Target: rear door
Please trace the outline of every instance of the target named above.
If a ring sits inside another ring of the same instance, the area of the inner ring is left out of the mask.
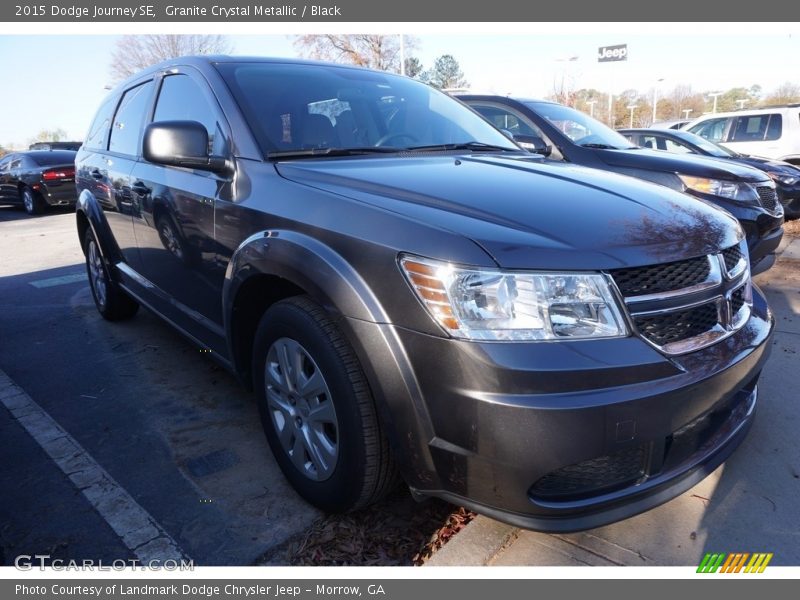
[[[135,166],[132,173],[132,189],[135,204],[134,227],[141,260],[141,273],[163,293],[161,309],[180,326],[218,351],[225,352],[221,301],[225,270],[217,265],[215,238],[215,205],[231,184],[230,179],[210,172],[152,164],[142,159]],[[216,155],[228,155],[228,128],[216,100],[203,77],[191,68],[174,70],[162,78],[152,118],[153,122],[177,120],[198,122],[205,126],[209,136],[209,153]]]
[[[111,127],[107,152],[98,153],[88,161],[89,177],[95,180],[107,202],[102,203],[106,218],[126,263],[138,271],[141,265],[133,229],[134,196],[132,191],[131,173],[141,150],[142,130],[145,118],[151,109],[153,94],[155,87],[153,79],[134,86],[124,92],[114,115]]]

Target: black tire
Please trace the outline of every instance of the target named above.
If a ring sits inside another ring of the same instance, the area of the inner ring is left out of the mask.
[[[268,309],[260,321],[255,337],[253,359],[253,380],[263,427],[271,449],[283,473],[299,494],[310,503],[327,512],[344,512],[364,507],[382,498],[397,485],[399,478],[385,435],[381,428],[373,398],[360,364],[351,346],[322,308],[305,295],[278,302]],[[284,375],[278,358],[281,348],[299,359]],[[316,382],[312,385],[294,387],[295,395],[289,392],[293,385],[286,383],[292,378],[302,383],[303,378]],[[322,392],[305,396],[299,391],[318,387]],[[333,447],[335,441],[335,460],[323,446]],[[316,414],[324,415],[316,421],[311,417]],[[302,443],[310,439],[318,444]],[[305,427],[297,423],[298,416]]]
[[[40,194],[37,193],[28,187],[23,187],[20,191],[20,197],[23,207],[29,215],[33,216],[44,213],[46,206],[44,201]]]
[[[89,279],[90,287],[96,308],[103,318],[112,321],[117,321],[127,319],[135,315],[140,305],[129,296],[111,279],[105,262],[100,254],[98,245],[91,228],[87,228],[84,237],[84,250],[86,261],[87,275]]]

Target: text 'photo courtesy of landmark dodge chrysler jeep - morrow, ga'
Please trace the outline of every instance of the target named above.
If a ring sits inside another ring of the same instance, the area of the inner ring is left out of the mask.
[[[752,284],[742,228],[727,212],[662,186],[569,164],[550,164],[522,150],[470,108],[427,85],[399,76],[352,67],[279,59],[208,57],[176,59],[150,68],[120,84],[101,105],[77,159],[77,224],[96,307],[109,321],[131,317],[142,303],[197,343],[254,389],[266,435],[279,466],[303,498],[326,511],[348,511],[376,501],[402,479],[417,497],[437,496],[528,528],[558,532],[593,527],[640,513],[685,491],[722,463],[743,439],[755,415],[758,376],[768,356],[773,320],[762,293]]]

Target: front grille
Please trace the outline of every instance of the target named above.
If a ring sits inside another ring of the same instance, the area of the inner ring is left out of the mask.
[[[768,186],[757,186],[756,190],[759,196],[762,206],[769,211],[774,211],[777,205],[778,201],[776,190],[772,187]]]
[[[646,447],[641,445],[561,468],[547,474],[534,483],[529,492],[531,496],[542,499],[563,501],[578,499],[621,488],[633,483],[643,475],[645,466]]]
[[[734,269],[743,257],[743,254],[739,245],[728,248],[722,252],[726,269],[730,273]]]
[[[634,315],[633,320],[641,335],[656,345],[660,346],[698,336],[712,329],[719,322],[719,313],[715,302],[710,302],[693,308],[656,315]]]
[[[731,296],[731,314],[736,315],[745,303],[745,294],[744,286],[734,292]]]
[[[710,266],[707,256],[657,265],[612,270],[611,274],[616,284],[623,296],[628,297],[649,294],[656,294],[691,287],[706,281],[710,273]]]

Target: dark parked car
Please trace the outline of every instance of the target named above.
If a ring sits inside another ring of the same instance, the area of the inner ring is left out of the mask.
[[[77,198],[74,163],[76,154],[74,151],[59,150],[55,151],[38,151],[18,152],[5,155],[0,161],[0,204],[21,204],[30,215],[42,214],[48,206],[66,206],[75,205]]]
[[[763,295],[751,282],[742,229],[728,213],[661,186],[581,167],[548,163],[520,149],[466,106],[422,83],[383,72],[301,61],[209,57],[176,59],[151,68],[121,83],[100,108],[76,162],[80,193],[77,228],[97,309],[109,321],[131,317],[144,303],[255,389],[267,440],[284,474],[304,498],[327,511],[345,511],[370,504],[393,487],[400,473],[415,495],[443,497],[512,523],[541,530],[576,530],[615,521],[651,508],[688,489],[722,463],[740,443],[754,419],[759,374],[768,356],[773,321]],[[176,235],[164,235],[164,221]]]
[[[723,146],[690,132],[681,130],[627,129],[620,129],[619,132],[638,146],[681,154],[693,154],[732,161],[757,168],[766,173],[775,183],[779,199],[784,208],[784,214],[787,219],[800,217],[800,168],[787,162],[738,153]]]
[[[633,176],[667,186],[711,202],[729,211],[739,220],[745,231],[753,274],[763,272],[774,264],[774,253],[783,235],[783,210],[777,196],[774,182],[761,171],[742,165],[695,156],[687,157],[643,149],[633,145],[621,135],[598,121],[577,110],[551,102],[495,96],[460,95],[459,99],[465,102],[495,125],[509,132],[528,149],[545,155],[552,160],[563,161]]]

